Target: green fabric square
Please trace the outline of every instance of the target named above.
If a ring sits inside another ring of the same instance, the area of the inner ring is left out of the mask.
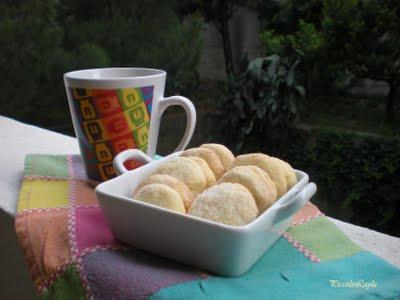
[[[325,217],[321,217],[291,228],[287,231],[290,234],[306,248],[315,253],[316,256],[322,260],[329,260],[341,258],[362,251],[363,249],[353,242],[332,223]]]
[[[73,266],[69,266],[65,271],[46,291],[41,294],[41,299],[86,299],[85,295],[85,291],[82,284],[79,276],[77,272]]]
[[[68,174],[67,157],[64,155],[49,155],[35,154],[31,154],[26,156],[25,161],[25,176],[46,176],[55,177],[68,178]]]

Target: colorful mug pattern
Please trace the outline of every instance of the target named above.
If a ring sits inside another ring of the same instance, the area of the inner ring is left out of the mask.
[[[113,165],[113,159],[118,153],[127,149],[136,148],[146,152],[148,143],[149,129],[152,106],[154,86],[145,86],[147,87],[116,89],[92,89],[70,88],[73,99],[73,103],[78,131],[76,134],[78,138],[82,154],[85,158],[86,168],[90,179],[98,181],[103,181],[115,177],[116,175]],[[132,169],[138,166],[137,162],[131,160],[126,163],[127,169]]]

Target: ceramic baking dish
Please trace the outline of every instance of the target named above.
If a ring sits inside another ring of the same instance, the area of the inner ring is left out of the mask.
[[[140,168],[130,171],[97,186],[96,194],[105,215],[113,232],[117,239],[138,248],[223,276],[236,277],[246,272],[268,249],[290,225],[292,215],[305,205],[316,192],[316,184],[308,182],[308,174],[295,169],[298,183],[255,220],[249,224],[239,227],[220,224],[207,220],[179,213],[139,201],[131,198],[132,193],[140,182],[149,176],[158,165],[164,161],[180,155],[180,151],[162,159],[154,161]]]

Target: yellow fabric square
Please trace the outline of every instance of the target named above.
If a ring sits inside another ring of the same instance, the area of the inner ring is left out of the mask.
[[[45,208],[49,208],[64,207],[68,205],[68,193],[69,185],[68,181],[64,180],[54,181],[43,180],[31,181],[25,180],[22,184],[20,193],[20,197],[18,207],[18,211],[29,209]]]

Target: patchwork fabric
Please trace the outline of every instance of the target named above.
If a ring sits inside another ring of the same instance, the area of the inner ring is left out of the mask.
[[[131,251],[127,252],[115,251],[96,251],[83,256],[83,265],[91,291],[94,297],[98,299],[144,299],[162,288],[188,281],[197,280],[201,278],[200,273],[191,268],[184,266],[172,261],[140,251]],[[113,283],[118,281],[118,285]]]
[[[75,207],[75,230],[76,242],[78,253],[82,253],[84,250],[92,248],[98,246],[112,246],[116,245],[116,242],[104,216],[100,208],[98,207]]]
[[[95,196],[93,188],[88,184],[81,157],[71,156],[29,155],[26,159],[26,172],[21,188],[15,226],[18,238],[25,255],[34,282],[41,297],[47,299],[243,299],[280,299],[284,298],[309,299],[310,295],[315,299],[351,299],[400,298],[400,270],[361,248],[350,240],[310,202],[292,218],[292,225],[248,272],[239,278],[225,278],[204,273],[198,270],[119,243],[114,238]],[[104,106],[101,110],[86,110],[87,117],[93,119],[99,114],[106,117],[113,112],[113,108]],[[124,95],[126,107],[134,107],[136,99]]]
[[[303,209],[293,216],[293,225],[298,225],[309,221],[313,219],[324,215],[318,208],[310,202],[308,202],[303,208]]]
[[[293,264],[286,264],[282,254],[288,252],[284,244],[278,241],[271,250],[256,264],[265,271],[260,274],[253,274],[254,268],[240,278],[231,278],[211,277],[206,280],[198,280],[169,287],[161,290],[150,297],[151,300],[172,299],[177,300],[189,299],[193,300],[202,299],[270,299],[274,300],[289,299],[314,299],[318,300],[337,299],[399,299],[399,287],[400,277],[399,270],[370,253],[363,251],[339,260],[322,262],[317,264],[312,263],[308,260],[294,259],[295,253],[290,253],[288,260],[297,262]],[[270,252],[279,250],[276,261],[267,260]],[[274,267],[270,270],[271,263]],[[281,264],[286,267],[280,267]]]
[[[65,155],[48,155],[36,154],[26,155],[25,165],[25,169],[24,173],[25,177],[33,176],[38,177],[45,177],[60,178],[67,179],[68,177],[67,159]]]
[[[69,182],[66,180],[56,180],[49,184],[48,180],[40,180],[25,180],[22,184],[20,195],[20,200],[18,204],[18,210],[20,211],[30,209],[50,208],[65,207],[68,205],[68,198]]]
[[[37,210],[17,213],[15,225],[19,240],[26,256],[29,268],[35,283],[40,291],[50,281],[54,274],[63,269],[63,267],[71,262],[71,250],[68,237],[68,210],[65,208],[56,210]]]
[[[90,186],[86,181],[80,180],[74,180],[74,186],[75,192],[74,194],[75,198],[75,202],[77,206],[86,206],[97,207],[99,206],[97,200],[95,193],[93,193],[93,187]]]
[[[289,229],[288,232],[291,235],[307,249],[313,252],[321,260],[327,260],[336,259],[351,255],[362,250],[359,246],[347,238],[334,224],[324,217],[316,218],[310,221]],[[314,231],[312,235],[310,235],[310,231]]]

